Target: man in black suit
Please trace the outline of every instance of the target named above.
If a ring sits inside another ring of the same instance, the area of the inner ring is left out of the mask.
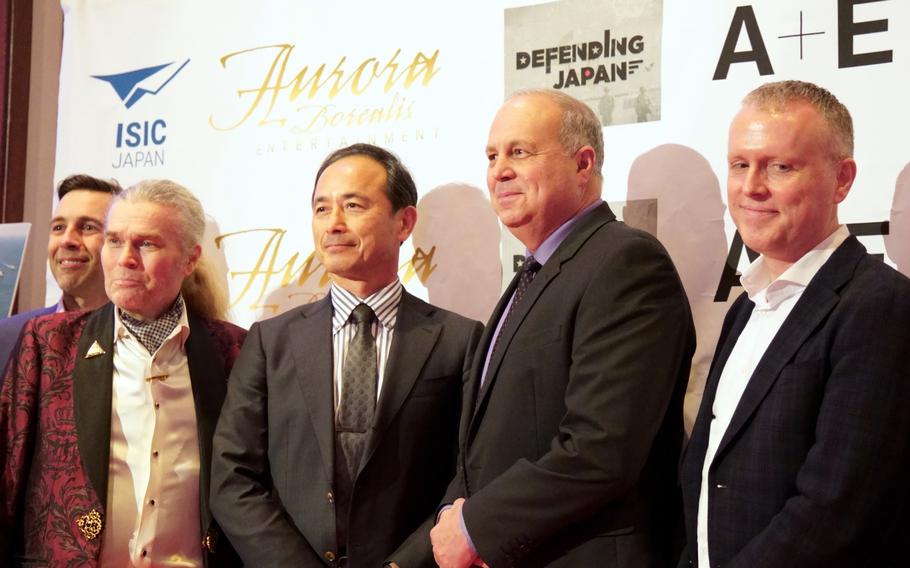
[[[212,503],[215,514],[244,560],[250,566],[318,566],[377,567],[390,562],[405,568],[433,565],[428,535],[435,510],[454,471],[463,375],[481,331],[481,324],[428,304],[405,292],[397,277],[400,244],[412,233],[416,220],[416,189],[409,173],[394,155],[376,146],[357,144],[332,153],[320,167],[313,196],[313,238],[318,256],[333,280],[329,294],[323,299],[254,325],[229,381],[229,391],[215,437]]]
[[[845,199],[856,176],[852,121],[846,108],[828,91],[810,83],[785,81],[761,86],[747,95],[729,130],[728,204],[744,243],[762,255],[742,272],[741,282],[746,291],[735,301],[726,318],[681,473],[690,562],[700,566],[775,567],[910,566],[907,475],[910,470],[910,356],[910,281],[874,257],[838,222],[837,205]]]
[[[499,302],[482,337],[470,373],[461,428],[460,466],[445,498],[453,507],[443,510],[431,534],[436,561],[445,568],[479,564],[528,567],[651,566],[664,565],[670,556],[671,518],[677,503],[676,466],[683,437],[682,402],[695,339],[689,307],[679,278],[666,251],[652,236],[621,224],[601,199],[603,144],[600,121],[584,103],[555,91],[524,91],[510,97],[494,119],[487,144],[489,197],[499,218],[532,254]]]
[[[48,244],[48,264],[55,279],[62,292],[62,297],[56,305],[21,313],[0,320],[0,374],[5,369],[7,361],[26,322],[35,317],[62,311],[93,310],[108,302],[104,287],[104,280],[100,259],[100,253],[103,243],[103,231],[104,219],[112,198],[123,190],[115,180],[104,180],[81,174],[67,176],[57,187],[58,203],[51,220]]]

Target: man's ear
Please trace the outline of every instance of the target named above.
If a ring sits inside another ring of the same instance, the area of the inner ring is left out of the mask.
[[[191,250],[187,262],[185,270],[185,276],[192,274],[196,267],[198,263],[202,253],[202,249],[201,245],[196,244]]]
[[[845,158],[840,160],[837,166],[837,188],[834,195],[835,203],[841,203],[847,196],[855,179],[857,171],[857,166],[855,161],[851,158]]]
[[[575,161],[578,175],[581,176],[580,183],[582,186],[586,186],[588,181],[594,174],[594,170],[596,159],[596,153],[593,147],[587,145],[580,148],[575,154]]]
[[[413,206],[406,206],[395,213],[398,225],[398,239],[400,243],[406,241],[413,231],[417,221],[417,209]]]

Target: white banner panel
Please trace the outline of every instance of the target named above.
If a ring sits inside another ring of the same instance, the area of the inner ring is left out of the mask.
[[[907,273],[910,269],[910,152],[902,141],[909,128],[910,5],[896,0],[799,2],[721,0],[686,2],[568,0],[539,6],[492,0],[428,5],[417,1],[335,3],[148,0],[62,0],[65,16],[56,178],[77,172],[118,179],[124,186],[146,178],[172,178],[198,194],[212,220],[207,253],[216,257],[230,291],[234,321],[244,325],[323,295],[325,274],[312,254],[309,202],[317,166],[330,151],[361,140],[393,149],[412,170],[420,192],[420,220],[413,240],[403,248],[400,274],[410,292],[480,320],[488,316],[522,249],[501,230],[486,201],[484,148],[489,124],[505,93],[527,86],[557,87],[588,102],[605,120],[604,196],[629,223],[656,233],[676,261],[694,310],[700,340],[686,412],[692,418],[726,305],[739,293],[735,271],[747,262],[725,209],[726,136],[729,123],[746,91],[766,81],[795,78],[816,82],[834,92],[854,114],[859,175],[840,215],[872,253],[883,254]],[[49,285],[48,302],[56,301],[58,291]]]

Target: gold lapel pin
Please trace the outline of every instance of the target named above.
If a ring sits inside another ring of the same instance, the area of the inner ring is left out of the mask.
[[[202,539],[202,548],[209,553],[215,553],[216,551],[218,533],[216,533],[213,529],[209,529]]]
[[[84,358],[87,359],[99,356],[106,353],[96,339],[85,354]]]
[[[100,513],[97,509],[92,509],[91,511],[78,517],[76,521],[77,526],[87,540],[93,540],[101,533],[103,526],[102,517]]]

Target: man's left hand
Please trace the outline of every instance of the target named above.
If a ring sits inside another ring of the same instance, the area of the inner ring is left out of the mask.
[[[462,530],[460,521],[461,511],[464,501],[462,497],[454,502],[452,507],[442,512],[436,526],[431,530],[430,534],[434,557],[440,568],[466,568],[475,564],[475,560],[478,560],[477,555],[471,548]]]

